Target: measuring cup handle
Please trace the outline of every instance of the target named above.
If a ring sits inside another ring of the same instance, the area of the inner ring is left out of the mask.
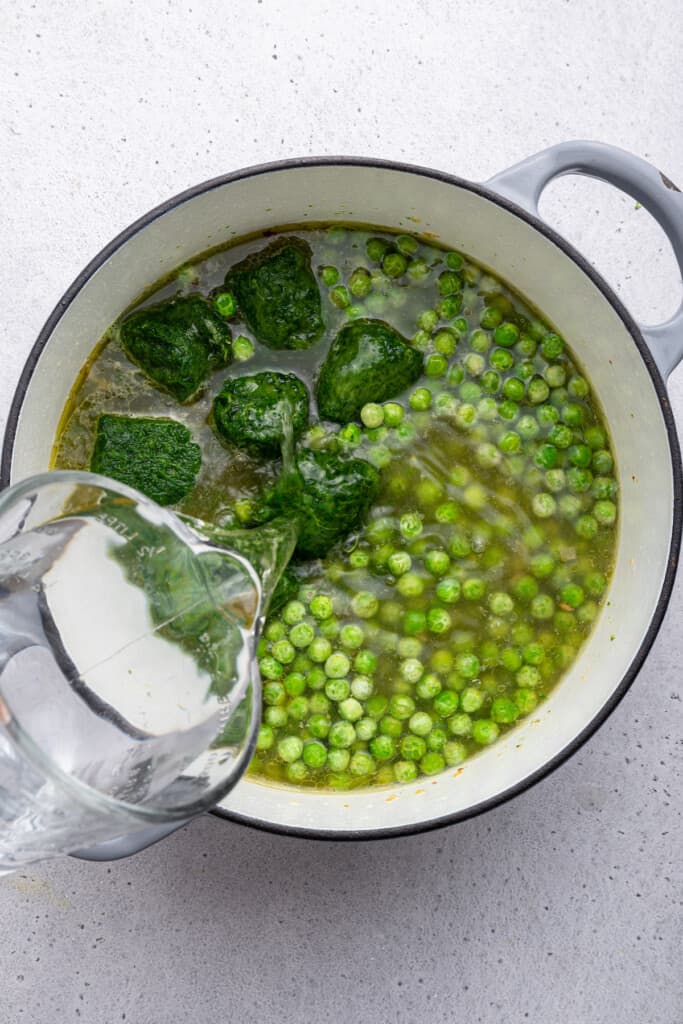
[[[73,851],[70,856],[85,860],[94,861],[109,861],[121,859],[130,856],[143,850],[171,834],[188,823],[189,819],[145,829],[128,836],[124,836],[103,842],[90,848]]]
[[[668,237],[683,276],[683,193],[669,178],[645,160],[617,147],[590,141],[571,141],[550,147],[499,173],[485,183],[493,191],[507,198],[534,216],[539,217],[538,203],[544,190],[553,179],[571,173],[590,176],[614,185],[643,205],[658,222]],[[666,379],[683,357],[683,301],[670,320],[658,325],[639,325],[660,373]]]

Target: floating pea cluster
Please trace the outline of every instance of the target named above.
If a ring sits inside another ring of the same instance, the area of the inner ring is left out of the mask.
[[[359,454],[382,470],[382,492],[364,528],[321,562],[307,567],[299,594],[269,620],[259,648],[265,707],[253,770],[277,781],[342,788],[371,784],[404,783],[456,767],[534,711],[575,658],[598,613],[608,582],[615,542],[617,487],[608,437],[590,389],[559,336],[531,314],[501,284],[459,254],[439,252],[408,235],[367,238],[364,265],[355,265],[359,232],[334,235],[341,257],[319,269],[336,316],[385,316],[424,354],[424,376],[409,393],[385,403],[369,402],[361,409],[360,420],[337,427],[317,423],[306,435],[306,445]]]

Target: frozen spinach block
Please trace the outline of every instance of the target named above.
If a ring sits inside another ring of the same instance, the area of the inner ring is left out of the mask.
[[[120,326],[120,341],[125,352],[143,371],[150,380],[173,395],[181,403],[192,398],[213,370],[230,364],[232,357],[230,328],[209,301],[198,293],[186,296],[178,296],[154,305],[137,310],[125,318]]]
[[[254,516],[255,524],[266,522],[280,514],[296,518],[299,526],[296,554],[305,557],[321,557],[338,541],[344,538],[361,524],[379,489],[379,475],[374,466],[362,459],[344,459],[331,452],[303,449],[297,455],[295,472],[284,474],[264,497],[263,503]]]
[[[226,276],[225,285],[235,296],[241,315],[258,340],[273,349],[307,349],[320,338],[324,328],[319,290],[311,268],[311,250],[307,243],[293,237],[286,237],[276,241],[232,267]]]
[[[309,396],[305,384],[294,374],[264,371],[251,375],[227,380],[213,402],[213,420],[216,430],[221,437],[240,448],[265,454],[279,454],[288,417],[291,425],[293,439],[297,439],[308,425],[309,407]]]
[[[423,372],[423,357],[418,351],[410,347],[399,333],[384,321],[372,319],[358,319],[344,326],[336,336],[318,374],[316,393],[319,413],[322,418],[341,423],[345,423],[358,419],[362,406],[370,402],[378,403],[397,396],[414,383]]]
[[[193,487],[201,466],[201,449],[193,440],[189,429],[179,422],[169,419],[130,417],[106,414],[99,417],[90,465],[91,471],[105,475],[138,490],[161,505],[171,505],[181,500]]]

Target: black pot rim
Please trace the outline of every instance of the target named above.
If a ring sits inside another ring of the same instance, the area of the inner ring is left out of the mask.
[[[483,185],[425,167],[380,159],[346,156],[298,158],[255,165],[213,178],[173,196],[132,223],[101,250],[76,278],[50,314],[28,356],[15,391],[6,426],[0,463],[0,489],[9,486],[12,457],[19,416],[26,392],[39,358],[58,322],[89,279],[123,244],[158,218],[184,203],[224,185],[268,173],[326,166],[357,166],[402,172],[432,179],[467,190],[503,208],[526,222],[553,243],[584,272],[612,306],[630,335],[649,373],[660,404],[669,442],[674,490],[673,522],[667,567],[656,607],[644,637],[623,677],[601,709],[563,749],[533,773],[489,799],[462,810],[405,825],[368,830],[304,828],[280,824],[217,807],[211,812],[221,818],[273,833],[319,840],[365,841],[422,833],[469,819],[496,807],[521,794],[549,775],[581,748],[607,719],[631,687],[660,629],[673,589],[680,548],[683,513],[681,500],[682,478],[680,448],[666,387],[638,325],[611,288],[582,255],[560,235],[537,217]]]

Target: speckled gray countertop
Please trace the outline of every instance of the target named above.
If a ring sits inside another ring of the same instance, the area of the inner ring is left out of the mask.
[[[365,845],[304,842],[262,834],[206,817],[134,859],[107,866],[63,860],[0,880],[0,1022],[174,1024],[214,1022],[480,1022],[484,1024],[679,1024],[683,1019],[683,892],[681,639],[683,588],[679,580],[663,629],[638,680],[606,725],[569,763],[522,797],[480,818],[428,835]],[[23,362],[45,316],[79,270],[112,236],[154,204],[193,183],[240,166],[292,155],[350,153],[402,159],[480,179],[554,141],[585,137],[616,143],[647,157],[682,184],[683,10],[678,0],[653,5],[617,0],[594,4],[553,0],[376,0],[373,5],[306,0],[233,0],[229,4],[107,1],[0,2],[1,272],[2,279],[0,428]],[[550,187],[542,211],[602,269],[635,314],[653,322],[674,310],[681,282],[665,240],[643,209],[602,184],[566,179]],[[673,375],[670,390],[680,424],[683,411],[683,375]]]

